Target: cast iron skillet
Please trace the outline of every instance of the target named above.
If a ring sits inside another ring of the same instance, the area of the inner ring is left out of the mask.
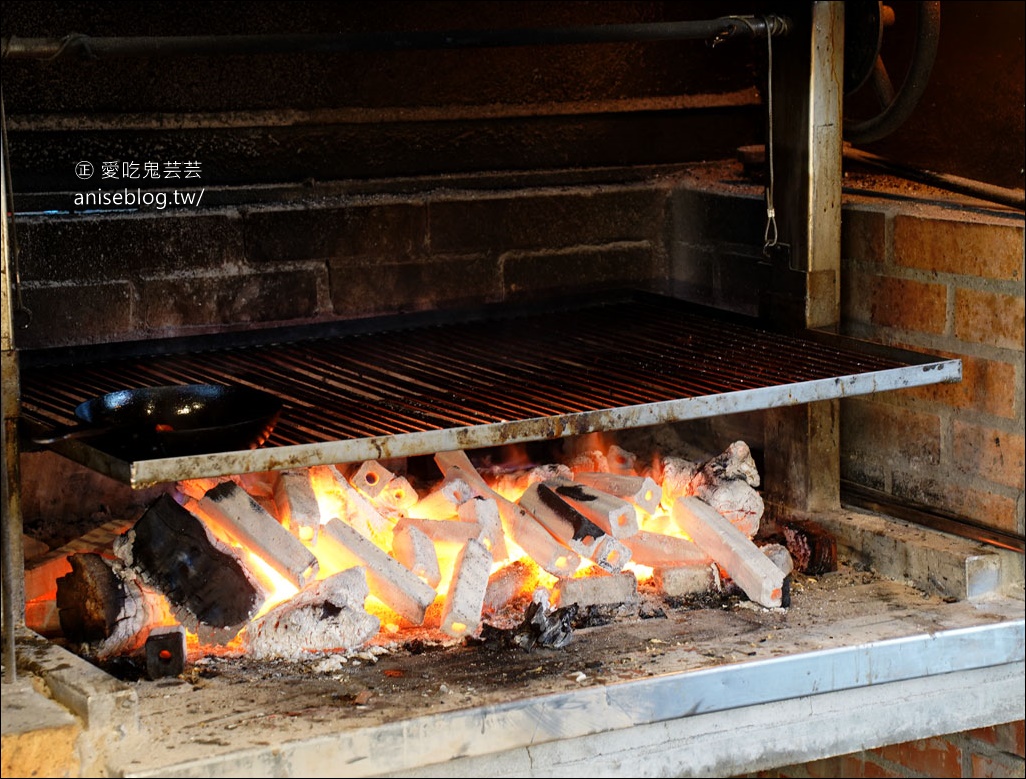
[[[148,459],[257,448],[266,441],[278,420],[282,406],[280,399],[267,393],[246,387],[208,384],[193,384],[119,390],[82,402],[74,411],[80,423],[58,428],[48,434],[32,437],[33,443],[48,444],[71,439],[88,439],[93,447],[129,459]]]

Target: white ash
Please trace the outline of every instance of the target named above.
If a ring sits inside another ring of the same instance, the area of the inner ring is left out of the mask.
[[[283,659],[298,660],[311,652],[350,651],[360,648],[375,636],[380,628],[380,619],[366,612],[364,604],[369,593],[365,568],[356,566],[309,585],[290,600],[281,604],[250,625],[245,635],[249,654],[258,659]]]

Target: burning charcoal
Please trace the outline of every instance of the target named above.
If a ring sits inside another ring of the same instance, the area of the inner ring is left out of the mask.
[[[279,471],[267,471],[263,472],[247,473],[230,476],[233,480],[249,494],[257,499],[274,500],[276,486],[280,475]]]
[[[197,518],[167,495],[162,495],[155,500],[132,528],[115,542],[115,552],[127,567],[135,571],[146,584],[164,594],[180,622],[195,629],[202,638],[217,641],[229,641],[254,615],[264,600],[264,595],[229,546],[216,539]]]
[[[500,476],[496,481],[494,489],[501,494],[511,496],[520,496],[531,485],[556,478],[572,479],[573,473],[569,467],[561,464],[547,464]]]
[[[90,654],[100,661],[135,652],[143,646],[149,626],[171,620],[165,602],[157,593],[145,589],[139,580],[125,575],[111,562],[96,554],[84,553],[71,556],[72,572],[57,581],[57,602],[62,630],[69,640],[88,645]]]
[[[653,579],[660,592],[666,597],[684,597],[691,595],[709,592],[715,586],[717,577],[716,566],[712,564],[697,564],[672,567],[656,567],[653,572]]]
[[[767,607],[780,607],[784,576],[780,569],[761,553],[758,547],[712,507],[695,497],[679,498],[673,509],[673,518],[680,528],[713,558],[752,601]]]
[[[525,650],[530,650],[538,646],[545,648],[559,649],[564,647],[571,641],[573,632],[573,621],[579,609],[577,605],[573,604],[553,610],[549,610],[547,598],[543,596],[532,601],[526,611],[524,620],[514,631],[513,642]]]
[[[662,492],[661,501],[662,508],[668,512],[672,510],[677,498],[690,495],[691,493],[690,483],[699,469],[699,464],[679,457],[663,457],[659,463],[658,474]]]
[[[769,543],[760,547],[761,551],[782,571],[785,577],[782,588],[781,605],[786,608],[790,606],[790,592],[791,574],[794,569],[794,564],[790,553],[785,546],[774,543]]]
[[[724,452],[703,464],[696,475],[694,481],[695,486],[703,483],[713,483],[741,479],[748,483],[752,488],[760,487],[760,477],[749,447],[744,441],[735,441]]]
[[[637,579],[632,572],[623,572],[611,575],[596,572],[592,575],[559,580],[554,589],[554,601],[559,605],[564,606],[574,604],[581,608],[597,605],[613,605],[636,606],[638,601]]]
[[[440,582],[441,575],[436,547],[431,538],[415,525],[409,524],[401,528],[397,525],[393,538],[391,551],[393,556],[402,564],[424,580],[431,588],[436,588]]]
[[[654,568],[699,565],[705,565],[712,561],[709,555],[691,540],[678,536],[642,530],[628,538],[622,539],[623,544],[631,550],[633,562]]]
[[[370,500],[374,501],[395,475],[389,470],[376,461],[369,460],[362,463],[354,474],[349,479],[350,484]]]
[[[478,492],[459,476],[445,476],[443,483],[408,509],[408,516],[417,518],[441,520],[456,516],[459,505],[475,496]]]
[[[508,551],[500,513],[497,501],[493,498],[477,495],[459,506],[457,514],[460,520],[466,522],[476,522],[481,528],[483,541],[490,551],[494,561],[508,560]]]
[[[233,482],[225,482],[208,491],[197,504],[205,518],[238,543],[257,555],[288,581],[300,589],[316,575],[319,566],[316,556],[269,514],[250,496]]]
[[[585,472],[608,473],[610,469],[605,454],[598,449],[578,454],[570,461],[569,466],[575,477],[580,472]]]
[[[630,549],[588,519],[543,483],[534,483],[521,495],[520,504],[559,541],[582,556],[591,560],[609,573],[619,572],[631,557]]]
[[[585,484],[565,479],[551,479],[544,484],[553,489],[559,497],[568,503],[614,538],[623,539],[639,531],[636,509],[630,502]]]
[[[628,475],[634,475],[637,459],[636,455],[616,445],[611,445],[606,452],[606,458],[609,472],[617,474]]]
[[[187,657],[186,648],[186,631],[181,625],[155,627],[150,631],[145,643],[144,649],[147,677],[151,680],[177,676],[184,672]]]
[[[792,557],[796,570],[807,575],[815,576],[837,570],[837,552],[836,541],[833,536],[807,523],[794,521],[794,522],[779,523],[785,544]]]
[[[394,476],[373,502],[386,513],[397,514],[404,514],[418,502],[419,498],[417,493],[410,482],[404,476]]]
[[[643,476],[583,471],[579,472],[575,471],[574,480],[620,498],[630,501],[637,507],[650,514],[655,513],[659,508],[662,493],[662,489],[651,477]]]
[[[311,480],[328,509],[322,509],[322,516],[335,517],[339,518],[383,548],[390,548],[392,540],[393,522],[381,514],[376,507],[351,485],[343,473],[334,465],[327,466],[314,466],[310,468]]]
[[[483,535],[483,529],[477,522],[466,522],[455,519],[427,519],[412,517],[402,517],[396,524],[394,533],[400,533],[411,527],[415,527],[437,543],[454,544],[461,547],[471,538],[477,539]]]
[[[232,479],[227,476],[222,477],[201,478],[185,480],[177,482],[176,486],[178,491],[183,495],[198,501],[205,495],[207,491],[220,484]]]
[[[370,591],[397,614],[413,624],[420,625],[424,620],[427,608],[435,601],[436,592],[414,573],[363,535],[339,519],[331,519],[322,529],[319,545],[327,547],[326,551],[339,559],[343,565],[361,565],[366,567],[366,576]]]
[[[387,514],[391,513],[400,514],[404,513],[418,501],[418,496],[415,490],[405,477],[395,474],[378,461],[370,460],[363,463],[349,478],[350,484],[373,504]]]
[[[692,481],[692,495],[702,500],[714,508],[741,532],[750,538],[754,537],[758,531],[764,511],[764,502],[760,494],[743,479],[736,479],[717,483],[701,483],[697,485]]]
[[[320,508],[307,470],[288,470],[281,473],[275,484],[273,495],[278,517],[282,524],[301,540],[315,542],[320,525]]]
[[[369,592],[365,568],[356,566],[313,583],[292,598],[277,606],[251,625],[246,632],[247,651],[256,659],[301,659],[310,652],[349,651],[359,648],[376,635],[381,627],[379,619],[365,611],[364,605]]]
[[[492,562],[491,552],[478,540],[470,539],[466,543],[456,560],[452,579],[444,601],[440,626],[442,631],[455,638],[474,634],[478,629]]]
[[[522,561],[517,560],[497,571],[490,576],[483,604],[483,611],[492,613],[499,612],[508,605],[521,593],[529,591],[537,585],[538,577],[537,568]]]
[[[771,543],[760,546],[761,551],[781,570],[786,578],[794,569],[794,565],[792,557],[786,547],[780,544]]]
[[[494,499],[498,506],[505,534],[545,571],[556,577],[570,576],[577,570],[581,557],[558,541],[526,510],[492,490],[474,468],[466,454],[461,450],[448,451],[434,454],[435,462],[446,475],[459,475],[483,495]]]

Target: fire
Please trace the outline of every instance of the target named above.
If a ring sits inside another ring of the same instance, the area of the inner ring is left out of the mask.
[[[249,495],[272,517],[270,521],[284,526],[316,560],[310,582],[331,583],[337,575],[358,565],[366,569],[370,592],[360,597],[362,609],[377,619],[383,633],[394,634],[413,626],[440,629],[456,638],[476,632],[483,612],[514,602],[527,602],[539,589],[559,594],[561,583],[606,574],[629,573],[640,583],[655,579],[657,569],[673,562],[679,554],[681,564],[700,566],[709,562],[671,515],[673,500],[695,493],[700,465],[663,457],[647,465],[614,444],[592,436],[593,447],[564,463],[530,465],[523,447],[508,447],[501,465],[477,469],[463,456],[436,456],[443,478],[420,490],[376,461],[350,466],[316,466],[304,469],[288,485],[291,490],[309,491],[314,517],[304,516],[299,494],[284,497],[294,503],[288,511],[279,511],[283,480],[249,478]],[[235,549],[262,589],[263,601],[250,624],[257,623],[274,608],[289,604],[305,589],[302,582],[284,575],[273,544],[264,549],[247,548],[202,505],[202,497],[223,479],[181,482],[182,505],[203,522],[214,537]],[[629,506],[628,515],[603,517],[572,514],[587,525],[577,530],[560,529],[561,511],[591,510],[588,495],[597,495],[613,507]],[[502,581],[502,603],[458,603],[461,589],[479,599]],[[537,521],[553,501],[570,501],[541,529]],[[479,572],[468,574],[466,557],[472,541],[477,543]],[[353,529],[369,548],[352,549],[341,527]],[[231,645],[245,645],[244,629]],[[417,594],[426,582],[428,596]]]

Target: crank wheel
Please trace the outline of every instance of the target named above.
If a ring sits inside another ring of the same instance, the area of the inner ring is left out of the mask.
[[[940,17],[940,2],[909,2],[898,5],[903,17],[899,18],[894,9],[880,2],[849,2],[845,3],[845,99],[844,140],[857,144],[873,142],[890,134],[909,117],[925,90],[936,56],[939,39]],[[905,53],[904,76],[897,87],[883,58],[885,48],[885,32],[898,32],[900,24],[902,39],[911,50]],[[870,115],[863,118],[848,115],[848,106],[855,103],[858,97]],[[910,19],[914,27],[911,31],[906,23]]]

